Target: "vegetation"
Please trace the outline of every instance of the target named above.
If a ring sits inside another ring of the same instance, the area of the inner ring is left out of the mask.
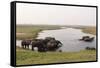
[[[95,48],[94,50],[89,49],[91,50],[85,50],[77,52],[36,52],[29,50],[24,49],[17,47],[16,52],[16,61],[17,65],[21,65],[34,64],[43,64],[54,63],[69,62],[73,62],[88,61],[95,61],[96,59],[96,52]],[[43,30],[49,30],[56,29],[60,29],[61,26],[53,25],[17,25],[17,29],[16,38],[19,39],[32,39],[36,38],[39,32]],[[84,26],[77,26],[79,27],[75,26],[64,26],[67,27],[81,29],[82,29],[83,32],[88,33],[95,35],[96,35],[96,27]]]
[[[36,38],[39,32],[43,30],[49,30],[56,29],[60,29],[60,26],[54,25],[17,25],[17,29],[16,38],[19,39],[32,39]]]
[[[96,35],[96,26],[88,26],[76,25],[70,25],[72,26],[68,25],[70,26],[66,25],[68,26],[64,26],[70,28],[82,29],[83,32],[91,34]]]
[[[47,30],[60,29],[60,27],[61,27],[63,26],[54,25],[17,25],[17,29],[16,38],[19,39],[32,39],[36,38],[39,32],[43,30]],[[96,35],[96,27],[84,26],[64,26],[62,27],[66,27],[73,28],[82,29],[83,32],[88,33],[95,35]]]
[[[85,27],[87,28],[83,28],[82,31],[86,33],[90,33],[91,34],[96,35],[96,27]]]
[[[34,64],[43,64],[54,63],[58,63],[61,62],[59,63],[64,62],[73,62],[88,61],[96,61],[96,50],[86,50],[78,52],[36,52],[29,50],[27,50],[17,47],[16,52],[16,59],[17,65],[21,65]]]

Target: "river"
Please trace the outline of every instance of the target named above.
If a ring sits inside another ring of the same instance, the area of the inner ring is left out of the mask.
[[[81,29],[69,28],[61,28],[63,29],[53,30],[45,30],[39,33],[37,38],[40,39],[44,39],[46,37],[56,37],[54,38],[62,42],[63,44],[64,45],[60,48],[58,49],[61,50],[64,52],[73,52],[83,50],[88,46],[89,47],[95,47],[96,49],[96,36],[91,34],[83,33]],[[88,36],[86,35],[93,37],[95,37],[93,41],[91,42],[80,41],[77,39],[80,39],[84,36]],[[17,45],[21,46],[21,40],[17,40],[16,42],[16,46]]]

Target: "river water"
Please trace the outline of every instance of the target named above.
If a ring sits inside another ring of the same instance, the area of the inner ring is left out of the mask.
[[[62,50],[64,52],[73,52],[83,50],[88,46],[89,47],[95,47],[96,49],[96,36],[91,34],[84,33],[80,30],[82,29],[68,28],[62,28],[64,29],[54,30],[45,30],[39,33],[37,38],[40,39],[44,39],[46,37],[56,37],[54,38],[62,42],[62,44],[63,44],[61,48],[57,49],[59,50]],[[80,41],[77,39],[80,39],[84,36],[88,36],[86,35],[93,37],[95,37],[93,41],[91,42]],[[21,40],[17,40],[16,42],[16,46],[17,45],[21,46]]]

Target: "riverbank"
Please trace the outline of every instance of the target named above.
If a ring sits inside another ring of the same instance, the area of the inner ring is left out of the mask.
[[[52,30],[61,29],[62,26],[54,25],[17,25],[17,29],[16,38],[18,40],[29,39],[33,39],[37,37],[38,33],[44,30]],[[70,26],[70,28],[72,28],[81,29],[84,33],[88,33],[91,34],[96,35],[96,27],[90,26],[84,26],[78,27]],[[65,25],[65,27],[66,27],[66,26]]]
[[[22,65],[37,64],[44,64],[53,63],[57,63],[61,62],[59,63],[64,62],[73,62],[88,61],[96,61],[96,50],[85,50],[78,52],[45,52],[39,53],[41,52],[36,52],[29,50],[27,50],[17,47],[16,52],[16,61],[17,65]]]

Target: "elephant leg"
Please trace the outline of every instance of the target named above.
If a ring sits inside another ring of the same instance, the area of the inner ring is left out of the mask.
[[[29,50],[29,45],[27,45],[27,46]]]
[[[32,46],[32,51],[34,51],[34,46]]]
[[[26,50],[26,46],[25,44],[25,48]]]
[[[43,47],[43,51],[46,52],[47,50],[47,48],[45,47]]]
[[[22,47],[24,50],[24,45]]]
[[[40,49],[38,46],[38,51],[39,53]]]
[[[39,52],[45,52],[45,48],[41,47],[39,48]]]
[[[49,50],[46,48],[44,48],[45,52]]]
[[[41,48],[41,52],[44,52],[44,48]]]

